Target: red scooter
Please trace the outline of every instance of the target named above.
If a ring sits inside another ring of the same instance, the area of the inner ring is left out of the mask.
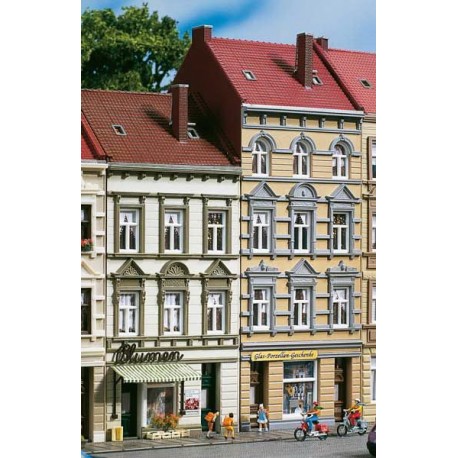
[[[312,431],[310,431],[307,423],[307,419],[313,415],[309,414],[302,414],[303,418],[299,427],[294,430],[294,436],[297,441],[304,441],[307,437],[311,438],[316,437],[320,440],[325,440],[328,436],[329,430],[328,426],[324,424],[320,424],[318,420],[313,420],[314,427]]]

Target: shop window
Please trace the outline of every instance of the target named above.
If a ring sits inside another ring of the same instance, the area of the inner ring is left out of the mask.
[[[307,411],[312,407],[316,392],[316,365],[315,361],[297,361],[299,362],[284,363],[283,386],[283,418],[300,418],[301,411]]]
[[[147,387],[147,417],[146,421],[147,425],[151,425],[151,421],[156,416],[176,413],[174,412],[175,406],[174,400],[175,398],[175,389],[174,385],[156,385]]]

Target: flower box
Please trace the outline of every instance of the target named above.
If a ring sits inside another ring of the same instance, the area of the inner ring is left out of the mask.
[[[92,239],[82,239],[81,242],[81,251],[84,252],[89,252],[93,250],[93,243]]]

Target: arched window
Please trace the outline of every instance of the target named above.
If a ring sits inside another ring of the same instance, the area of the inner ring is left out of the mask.
[[[297,142],[294,147],[293,160],[293,171],[294,175],[308,177],[309,175],[310,163],[309,165],[310,159],[309,149],[304,142]]]
[[[348,178],[348,174],[349,166],[348,158],[345,147],[341,143],[335,145],[332,158],[332,174],[333,178]]]
[[[256,175],[268,175],[268,153],[269,149],[267,145],[264,141],[258,140],[254,143],[254,147],[252,153],[252,173]]]

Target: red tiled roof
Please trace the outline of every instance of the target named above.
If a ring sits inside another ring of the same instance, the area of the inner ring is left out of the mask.
[[[81,159],[86,160],[96,160],[105,159],[105,155],[102,148],[94,134],[91,130],[86,118],[82,112],[81,117]]]
[[[315,85],[310,89],[305,89],[296,79],[294,75],[296,56],[296,46],[292,45],[221,38],[212,38],[207,43],[244,102],[252,104],[301,107],[344,110],[355,110],[352,104],[314,50],[312,59],[313,69],[318,71],[317,75],[322,81],[324,85]],[[256,80],[247,80],[242,71],[248,70],[254,73]]]
[[[330,64],[340,80],[356,101],[358,105],[362,107],[366,113],[376,113],[376,54],[372,53],[335,49],[324,50],[318,45],[316,45],[322,53],[324,57]],[[366,88],[360,83],[363,78],[371,84],[371,88]]]
[[[186,165],[221,166],[231,166],[230,161],[221,148],[219,140],[213,135],[205,122],[203,115],[194,104],[191,96],[189,103],[189,122],[196,122],[195,128],[199,135],[200,139],[191,139],[181,143],[173,136],[170,124],[172,99],[170,94],[165,94],[82,89],[81,102],[82,110],[91,128],[104,150],[111,160],[116,162],[162,164]],[[122,125],[127,135],[116,135],[112,125]]]

